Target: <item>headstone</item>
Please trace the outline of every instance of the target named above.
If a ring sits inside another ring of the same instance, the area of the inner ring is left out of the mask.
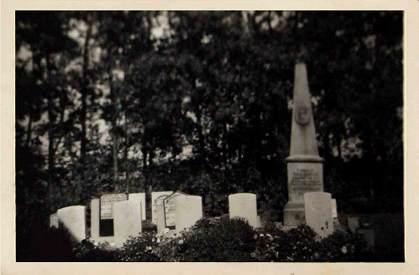
[[[163,200],[161,200],[161,203],[156,205],[156,217],[157,233],[159,234],[164,233],[164,232],[166,228],[165,220],[165,216],[164,209]]]
[[[296,226],[304,223],[304,194],[307,192],[319,192],[323,191],[323,159],[319,156],[316,138],[315,128],[311,104],[311,98],[308,84],[306,67],[304,63],[300,63],[295,65],[295,73],[293,97],[293,107],[292,118],[291,139],[290,154],[287,159],[288,191],[288,201],[284,208],[284,226]]]
[[[359,229],[360,225],[360,217],[358,216],[348,216],[347,219],[347,223],[350,230],[350,231],[354,233]]]
[[[337,204],[336,199],[331,199],[331,203],[332,217],[334,219],[338,218],[337,208]]]
[[[53,213],[55,214],[51,214],[50,217],[49,224],[50,228],[57,228],[58,230],[59,226],[59,221],[57,213]]]
[[[131,200],[137,203],[137,210],[142,209],[142,220],[146,220],[146,200],[145,193],[131,193],[129,194],[128,195],[128,200]]]
[[[261,228],[262,226],[261,218],[258,214],[256,220],[256,226],[254,227],[258,228]]]
[[[333,220],[332,216],[331,203],[330,204],[331,197],[330,193],[322,192],[309,192],[304,194],[305,216],[306,221],[307,225],[311,227],[320,237],[325,237],[333,233]]]
[[[243,218],[247,220],[249,224],[253,227],[257,227],[257,205],[256,194],[248,193],[235,193],[237,194],[232,194],[228,196],[229,206],[229,213],[230,219],[235,218]]]
[[[114,203],[128,200],[128,195],[124,193],[112,193],[110,194],[103,194],[100,198],[100,220],[99,233],[100,237],[109,237],[114,235],[113,205]]]
[[[70,234],[75,240],[79,242],[86,238],[86,225],[85,210],[85,206],[75,205],[76,206],[71,206],[59,209],[58,209],[57,213],[59,220],[60,224],[66,229],[67,229]]]
[[[99,214],[100,210],[100,203],[98,198],[93,198],[95,199],[91,199],[90,206],[90,213],[91,211],[90,220],[90,238],[94,240],[99,241],[99,233],[100,219]]]
[[[158,192],[152,192],[151,196],[152,202],[152,223],[157,224],[157,217],[156,206],[156,202],[158,205],[161,201],[162,204],[163,199],[168,196],[174,193],[172,192],[174,191],[160,191]],[[157,203],[155,199],[159,199],[159,201]]]
[[[128,200],[129,201],[121,201],[113,203],[114,225],[114,238],[115,246],[121,247],[126,240],[130,237],[134,237],[138,235],[142,230],[141,223],[142,219],[141,215],[142,211],[138,211],[138,205],[136,202]]]
[[[188,195],[182,192],[178,191],[163,199],[164,210],[165,220],[165,226],[170,229],[175,229],[176,223],[176,202],[178,197],[186,196]]]
[[[183,195],[176,197],[175,202],[176,207],[175,208],[175,224],[176,232],[180,232],[193,226],[198,220],[202,218],[203,214],[202,207],[202,200],[201,196]]]

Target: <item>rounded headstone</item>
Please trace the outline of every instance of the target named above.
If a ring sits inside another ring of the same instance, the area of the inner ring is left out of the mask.
[[[64,208],[58,209],[57,213],[59,221],[75,240],[79,242],[86,238],[86,227],[85,206],[76,205],[74,206],[69,206]]]
[[[235,193],[237,194],[232,194],[228,196],[229,204],[229,213],[230,219],[235,218],[242,218],[246,219],[249,224],[253,227],[258,227],[257,214],[257,203],[256,194],[250,193]]]
[[[198,220],[202,218],[203,214],[202,207],[202,200],[201,196],[184,195],[176,198],[175,223],[176,232],[180,232],[193,226]]]

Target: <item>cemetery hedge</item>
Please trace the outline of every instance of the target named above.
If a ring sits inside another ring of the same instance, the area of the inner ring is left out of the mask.
[[[323,262],[327,261],[336,262],[352,262],[373,260],[373,254],[367,250],[365,241],[360,235],[338,230],[324,239],[320,239],[311,228],[305,225],[286,231],[274,228],[266,228],[259,230],[254,230],[246,221],[239,219],[218,218],[220,219],[201,219],[191,230],[182,232],[171,238],[159,236],[153,231],[143,233],[126,241],[122,248],[118,249],[111,248],[108,243],[97,245],[88,240],[84,240],[80,243],[72,243],[67,234],[61,230],[51,229],[47,234],[52,233],[60,238],[43,239],[44,244],[42,257],[48,257],[40,260],[57,261],[85,261],[89,262],[102,261],[168,262],[174,261],[189,262],[315,262]]]

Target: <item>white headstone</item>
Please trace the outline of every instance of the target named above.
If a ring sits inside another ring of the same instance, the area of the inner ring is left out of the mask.
[[[158,197],[160,201],[161,200],[165,197],[166,197],[172,194],[174,192],[172,191],[161,191],[157,192],[152,192],[151,196],[152,202],[151,206],[152,210],[152,223],[157,224],[157,220],[156,203],[155,201]]]
[[[97,241],[99,240],[99,231],[100,221],[99,210],[100,212],[99,199],[97,198],[93,199],[92,199],[90,203],[90,213],[91,211],[90,218],[90,238]]]
[[[156,217],[157,233],[159,233],[160,234],[164,232],[166,227],[165,223],[165,219],[164,206],[162,202],[161,203],[156,205]]]
[[[182,196],[177,196],[175,200],[176,207],[175,210],[175,224],[176,232],[180,232],[193,226],[198,220],[202,218],[203,214],[202,207],[202,200],[201,196],[184,195]]]
[[[75,240],[79,242],[86,238],[86,225],[85,210],[85,206],[75,205],[76,206],[71,206],[59,209],[58,209],[57,213],[60,223],[67,229],[70,234]]]
[[[142,209],[142,220],[146,220],[146,200],[145,193],[130,193],[128,196],[128,200],[131,200],[137,203],[138,207],[137,209]]]
[[[138,205],[136,202],[127,200],[129,201],[122,201],[113,203],[114,225],[114,238],[115,246],[121,247],[126,240],[130,237],[134,237],[138,235],[142,230],[141,223],[142,219],[141,214],[142,212],[137,209]]]
[[[337,208],[337,204],[336,199],[331,199],[331,206],[332,214],[332,218],[338,218]]]
[[[164,208],[165,214],[164,212],[165,220],[165,226],[171,229],[175,229],[176,223],[176,201],[178,197],[182,197],[188,195],[182,192],[178,191],[163,199]]]
[[[333,233],[333,222],[331,204],[331,194],[324,192],[309,192],[304,194],[305,217],[307,225],[311,227],[320,237],[325,237]]]
[[[255,227],[257,228],[261,228],[262,226],[261,217],[258,215],[257,214],[256,225]]]
[[[57,230],[59,226],[59,222],[57,213],[52,214],[50,216],[49,225],[52,229],[53,226],[53,228],[57,228]]]
[[[228,196],[229,204],[229,213],[230,219],[235,218],[243,218],[247,220],[249,224],[253,227],[257,227],[257,205],[256,194],[250,193],[235,193],[237,194],[232,194]]]

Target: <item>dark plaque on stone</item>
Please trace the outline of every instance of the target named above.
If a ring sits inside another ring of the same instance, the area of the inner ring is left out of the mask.
[[[118,194],[105,194],[100,197],[100,221],[99,232],[100,236],[112,236],[114,235],[113,228],[113,216],[112,207],[115,202],[128,200],[128,195],[124,193],[120,193]]]

